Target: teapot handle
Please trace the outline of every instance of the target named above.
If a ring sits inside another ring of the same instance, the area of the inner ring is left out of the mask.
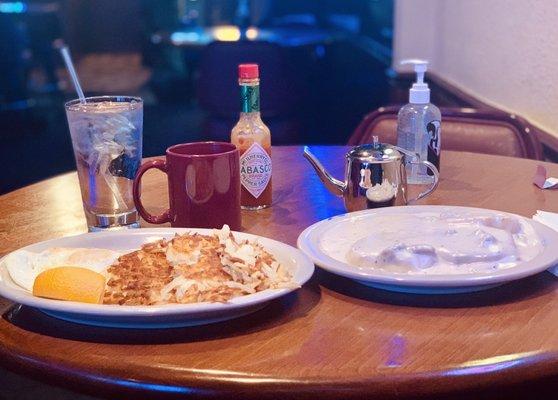
[[[392,146],[396,149],[405,155],[410,157],[412,159],[407,163],[415,165],[424,165],[431,170],[434,176],[434,181],[430,188],[421,193],[415,198],[407,201],[417,201],[427,196],[433,192],[438,186],[439,182],[439,172],[435,165],[428,161],[424,160],[420,160],[419,154],[402,148],[398,146]]]
[[[427,196],[433,192],[437,187],[439,183],[439,172],[437,168],[431,162],[424,160],[415,160],[417,159],[409,161],[409,164],[418,165],[422,164],[426,166],[427,168],[431,170],[434,176],[434,181],[430,187],[426,191],[422,192],[415,198],[409,201],[417,201]]]

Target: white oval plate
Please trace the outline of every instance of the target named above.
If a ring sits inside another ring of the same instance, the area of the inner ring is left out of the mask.
[[[14,302],[39,309],[49,315],[68,321],[99,326],[127,328],[164,328],[201,325],[235,318],[262,309],[269,301],[287,294],[296,289],[271,289],[252,294],[234,298],[226,303],[211,303],[173,304],[153,306],[129,306],[89,304],[76,302],[52,300],[36,297],[13,281],[2,258],[0,261],[0,295]],[[90,233],[46,241],[34,244],[20,249],[35,252],[39,252],[52,247],[104,248],[120,251],[129,251],[140,248],[142,244],[163,238],[171,238],[178,233],[195,232],[208,235],[212,230],[204,229],[148,228],[144,229]],[[258,241],[281,263],[293,274],[293,280],[301,286],[310,279],[314,270],[314,264],[296,248],[280,242],[259,236],[234,231],[235,237],[240,240]]]
[[[305,229],[298,238],[298,247],[313,260],[315,264],[328,271],[357,281],[365,285],[398,292],[422,294],[446,294],[470,292],[487,289],[508,282],[533,275],[545,270],[557,263],[558,259],[558,233],[545,225],[521,216],[494,210],[467,207],[445,206],[402,206],[367,210],[340,215],[319,222]],[[480,273],[413,275],[358,267],[334,258],[320,247],[320,240],[325,233],[334,230],[335,236],[341,239],[350,235],[351,227],[356,223],[366,223],[370,225],[370,234],[373,234],[375,228],[379,228],[374,221],[376,217],[398,214],[414,214],[420,212],[472,212],[485,215],[506,215],[521,219],[533,227],[543,243],[543,251],[532,260],[520,263],[516,266],[504,269]]]

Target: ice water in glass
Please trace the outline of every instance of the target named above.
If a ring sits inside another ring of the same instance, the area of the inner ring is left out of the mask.
[[[66,112],[73,146],[86,220],[90,231],[119,228],[139,228],[139,218],[134,203],[132,193],[133,180],[141,163],[142,152],[143,103],[140,98],[117,96],[88,97],[85,103],[76,100],[66,103]]]

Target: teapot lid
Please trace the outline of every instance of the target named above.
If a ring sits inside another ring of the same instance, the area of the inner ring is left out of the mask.
[[[373,136],[374,142],[370,144],[365,144],[355,147],[347,153],[347,157],[351,159],[362,159],[364,160],[381,162],[398,161],[404,156],[395,146],[378,142],[378,136]]]

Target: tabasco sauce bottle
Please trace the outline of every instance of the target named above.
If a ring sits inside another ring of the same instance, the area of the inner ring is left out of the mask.
[[[258,64],[242,64],[238,67],[241,98],[241,108],[240,119],[231,131],[231,142],[236,145],[240,152],[241,200],[241,205],[243,209],[255,210],[267,207],[272,204],[272,178],[271,141],[270,129],[262,122],[260,114],[259,77]]]

